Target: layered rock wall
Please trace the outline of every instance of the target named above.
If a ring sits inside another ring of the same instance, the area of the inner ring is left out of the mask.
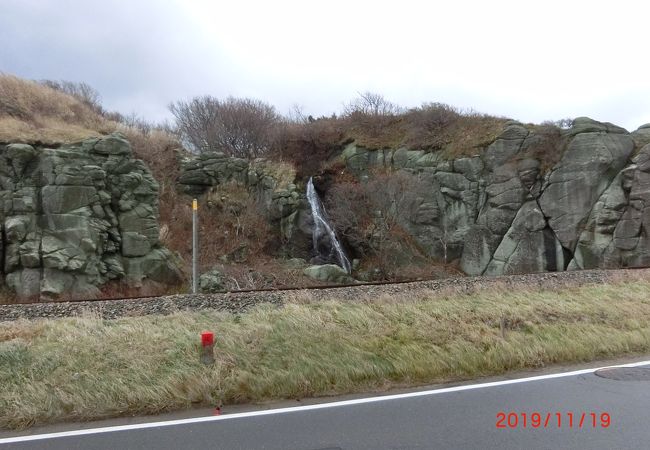
[[[22,297],[55,297],[63,293],[89,295],[98,294],[98,287],[110,280],[122,279],[136,286],[146,278],[159,282],[172,283],[180,281],[181,274],[170,252],[160,245],[158,225],[158,185],[143,162],[133,157],[130,145],[121,135],[115,134],[101,139],[91,139],[54,148],[23,144],[0,145],[0,222],[2,226],[2,267],[6,284]]]

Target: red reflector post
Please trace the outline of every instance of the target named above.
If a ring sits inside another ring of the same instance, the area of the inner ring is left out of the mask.
[[[213,349],[214,343],[214,332],[202,332],[201,335],[202,352],[201,359],[202,362],[207,365],[214,363],[214,353]]]
[[[207,331],[209,332],[202,332],[201,337],[202,347],[211,346],[214,344],[214,334],[215,333]]]

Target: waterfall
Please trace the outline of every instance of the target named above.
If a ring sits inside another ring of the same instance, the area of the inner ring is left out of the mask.
[[[327,233],[332,247],[335,251],[339,264],[347,273],[351,273],[351,265],[333,229],[329,223],[323,206],[315,190],[311,176],[307,185],[307,198],[311,208],[314,225],[312,232],[313,244],[315,252],[319,254],[318,245],[318,241],[323,232]]]

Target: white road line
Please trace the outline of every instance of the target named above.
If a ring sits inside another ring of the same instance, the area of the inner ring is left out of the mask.
[[[431,390],[389,395],[318,404],[267,410],[255,411],[215,416],[211,416],[165,421],[97,428],[33,435],[20,436],[0,439],[0,444],[23,442],[56,438],[78,436],[114,432],[163,427],[206,422],[210,422],[288,413],[322,409],[409,398],[442,394],[447,393],[486,388],[529,382],[589,374],[602,369],[620,367],[634,367],[650,365],[650,361],[642,361],[634,363],[601,367],[522,378],[475,384],[450,387]]]

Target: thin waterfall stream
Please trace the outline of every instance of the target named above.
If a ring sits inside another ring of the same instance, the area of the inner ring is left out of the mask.
[[[311,208],[314,225],[312,232],[313,245],[315,253],[320,254],[318,242],[321,236],[326,233],[329,238],[331,244],[331,248],[335,251],[339,266],[344,269],[347,273],[351,273],[351,265],[334,231],[327,218],[323,205],[314,188],[312,177],[310,177],[307,186],[307,198]]]

